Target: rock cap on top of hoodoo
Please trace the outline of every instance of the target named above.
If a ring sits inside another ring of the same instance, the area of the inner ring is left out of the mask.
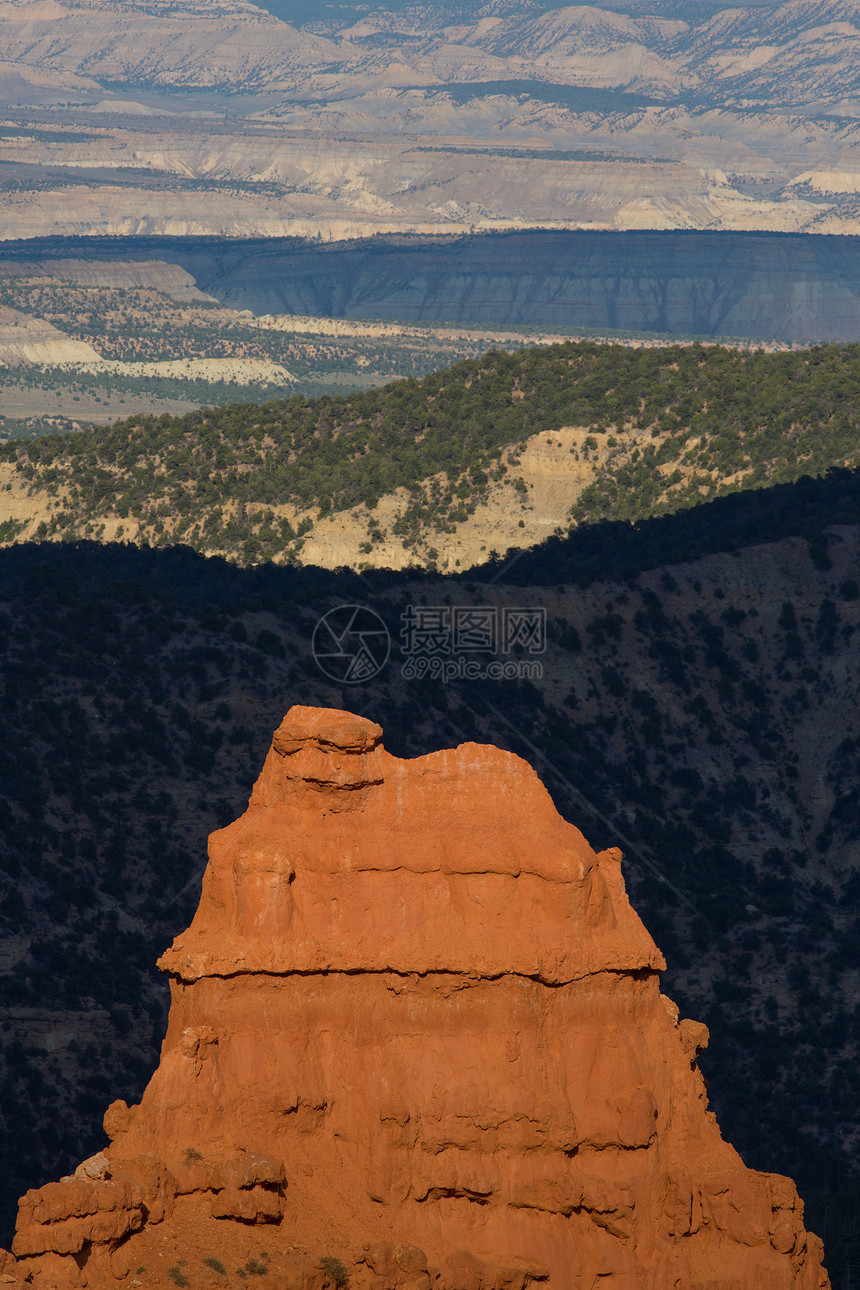
[[[534,770],[517,756],[488,745],[469,744],[406,761],[384,751],[379,725],[346,712],[297,706],[290,710],[278,729],[245,814],[231,826],[212,834],[200,905],[192,925],[160,960],[160,966],[183,981],[245,972],[392,971],[404,974],[449,971],[488,977],[516,974],[559,985],[605,970],[663,969],[664,959],[627,900],[616,849],[595,854],[578,829],[561,818]]]

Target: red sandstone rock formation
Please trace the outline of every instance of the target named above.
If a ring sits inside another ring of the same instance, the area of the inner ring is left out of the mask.
[[[195,921],[160,961],[171,978],[172,1006],[161,1062],[137,1108],[114,1102],[104,1119],[112,1145],[67,1179],[28,1193],[22,1201],[12,1263],[0,1271],[46,1290],[115,1286],[268,1287],[272,1290],[323,1290],[347,1277],[353,1290],[557,1290],[824,1290],[821,1242],[803,1230],[803,1207],[790,1180],[748,1170],[717,1129],[695,1061],[708,1035],[659,992],[661,955],[627,901],[617,850],[595,855],[577,829],[561,819],[531,767],[497,748],[471,745],[404,762],[383,751],[380,727],[348,713],[295,707],[280,725],[244,817],[210,838],[210,860]]]

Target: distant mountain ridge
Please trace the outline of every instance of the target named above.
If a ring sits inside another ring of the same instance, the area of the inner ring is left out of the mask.
[[[324,36],[284,20],[246,0],[188,0],[180,6],[161,0],[15,0],[0,7],[0,56],[6,62],[49,75],[77,75],[112,84],[222,88],[241,93],[294,92],[302,84],[317,94],[337,75],[340,92],[354,77],[381,76],[396,62],[399,77],[411,73],[416,87],[446,80],[517,77],[649,92],[671,101],[690,93],[718,102],[740,96],[763,103],[807,103],[840,100],[860,89],[860,6],[852,0],[788,0],[781,4],[740,9],[725,8],[696,23],[581,5],[535,12],[535,5],[516,12],[457,21],[445,5],[421,4],[393,16],[382,7]],[[381,44],[367,40],[373,34],[384,38]]]
[[[0,227],[8,238],[49,233],[296,235],[339,239],[388,232],[432,233],[500,228],[681,228],[860,233],[860,8],[851,0],[797,0],[739,9],[670,4],[665,13],[584,5],[549,8],[526,1],[481,7],[425,3],[370,10],[299,5],[291,21],[243,0],[172,5],[163,0],[14,0],[0,6],[0,101],[7,103],[8,126],[0,122]],[[500,164],[463,157],[464,145],[480,143],[512,150]],[[598,165],[582,153],[607,155]]]

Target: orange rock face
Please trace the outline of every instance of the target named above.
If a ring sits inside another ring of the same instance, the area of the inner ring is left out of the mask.
[[[258,1286],[313,1290],[347,1283],[356,1290],[559,1290],[825,1290],[821,1242],[803,1228],[803,1209],[791,1180],[749,1170],[718,1132],[695,1061],[708,1036],[659,992],[660,953],[627,901],[617,850],[595,854],[577,829],[561,819],[532,768],[511,754],[475,744],[405,762],[383,751],[380,727],[347,713],[296,707],[278,728],[245,816],[212,837],[201,902],[192,924],[159,962],[171,978],[172,1004],[160,1064],[137,1108],[114,1102],[104,1120],[112,1145],[67,1179],[27,1194],[21,1202],[11,1273],[46,1290],[122,1285]]]

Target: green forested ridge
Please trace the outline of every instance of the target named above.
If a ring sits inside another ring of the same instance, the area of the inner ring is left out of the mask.
[[[536,433],[576,424],[594,431],[582,452],[593,461],[593,479],[570,512],[575,524],[607,518],[631,521],[671,512],[738,490],[822,473],[834,465],[853,464],[860,452],[860,345],[830,346],[788,353],[746,352],[700,345],[637,349],[573,341],[552,348],[490,353],[427,376],[348,396],[235,405],[173,417],[131,419],[109,427],[8,445],[0,451],[0,460],[14,461],[27,488],[46,490],[58,499],[39,536],[66,538],[95,535],[106,516],[128,521],[128,533],[162,545],[178,539],[200,550],[221,551],[244,564],[291,554],[299,537],[287,519],[273,510],[285,503],[326,513],[375,502],[398,487],[410,489],[411,503],[397,530],[408,548],[422,528],[443,532],[473,511],[493,480],[516,468],[516,456],[502,461],[503,450]]]

